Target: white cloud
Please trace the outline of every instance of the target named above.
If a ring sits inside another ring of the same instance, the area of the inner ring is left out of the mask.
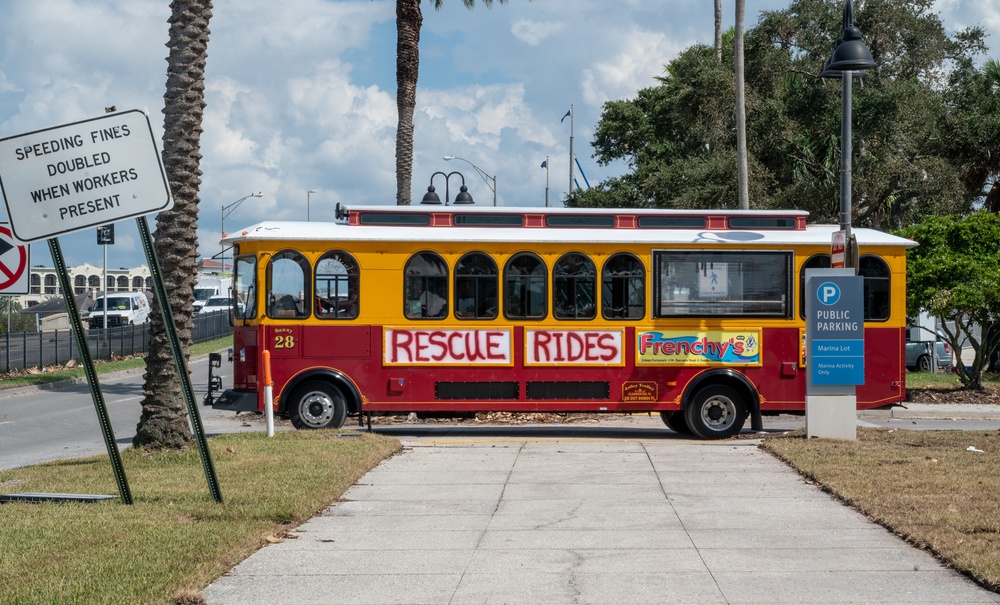
[[[513,22],[511,28],[511,32],[514,37],[528,45],[534,47],[538,46],[547,39],[565,30],[566,24],[561,22],[543,21],[521,19]]]
[[[253,160],[253,153],[258,146],[233,118],[233,106],[241,95],[250,94],[250,89],[229,78],[222,78],[206,82],[206,93],[214,102],[207,106],[203,119],[203,149],[221,165],[246,164]]]
[[[431,131],[441,128],[447,131],[456,142],[467,146],[483,145],[491,149],[498,149],[504,129],[510,129],[521,142],[551,145],[556,142],[550,131],[541,125],[526,102],[524,86],[520,84],[510,85],[474,86],[445,91],[425,91],[418,96],[417,113],[414,126]]]
[[[609,100],[633,98],[640,89],[655,85],[654,77],[663,73],[664,66],[671,60],[685,47],[669,40],[663,33],[640,30],[635,30],[619,38],[623,44],[611,60],[597,61],[589,68],[583,70],[583,81],[581,85],[584,99],[588,104],[599,107]]]

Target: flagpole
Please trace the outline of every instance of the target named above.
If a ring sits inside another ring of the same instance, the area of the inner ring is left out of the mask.
[[[570,112],[571,124],[571,132],[569,150],[570,165],[569,170],[569,194],[572,194],[574,182],[574,160],[575,156],[574,151],[574,105],[571,104]]]
[[[549,156],[546,156],[545,166],[546,168],[546,178],[545,199],[545,207],[549,207]]]

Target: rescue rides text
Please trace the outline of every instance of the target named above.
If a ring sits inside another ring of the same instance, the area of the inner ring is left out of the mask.
[[[388,364],[483,364],[504,365],[512,363],[510,330],[417,330],[387,329],[385,335],[385,359]],[[620,331],[552,330],[525,330],[525,365],[560,364],[604,365],[622,363],[622,337]]]

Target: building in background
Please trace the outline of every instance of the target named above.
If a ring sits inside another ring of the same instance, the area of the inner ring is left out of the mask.
[[[13,297],[14,302],[20,303],[24,309],[62,295],[56,270],[51,267],[33,266],[30,271],[29,294]],[[115,292],[151,291],[152,287],[150,272],[146,264],[131,268],[107,269],[107,292]],[[105,269],[86,263],[68,269],[70,281],[73,285],[73,295],[88,293],[93,298],[105,291],[102,281]]]

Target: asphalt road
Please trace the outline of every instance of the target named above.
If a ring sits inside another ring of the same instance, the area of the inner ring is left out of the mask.
[[[107,454],[95,407],[86,382],[56,389],[27,389],[12,393],[0,392],[0,470],[60,459]],[[142,369],[129,372],[103,375],[99,378],[115,439],[120,450],[130,445],[141,414],[142,386],[143,382]],[[191,361],[192,384],[205,432],[210,436],[214,434],[262,429],[262,425],[248,423],[231,412],[218,412],[200,404],[207,390],[208,364],[206,356]],[[231,365],[223,354],[223,364],[220,370],[225,385],[231,385],[232,377]]]

